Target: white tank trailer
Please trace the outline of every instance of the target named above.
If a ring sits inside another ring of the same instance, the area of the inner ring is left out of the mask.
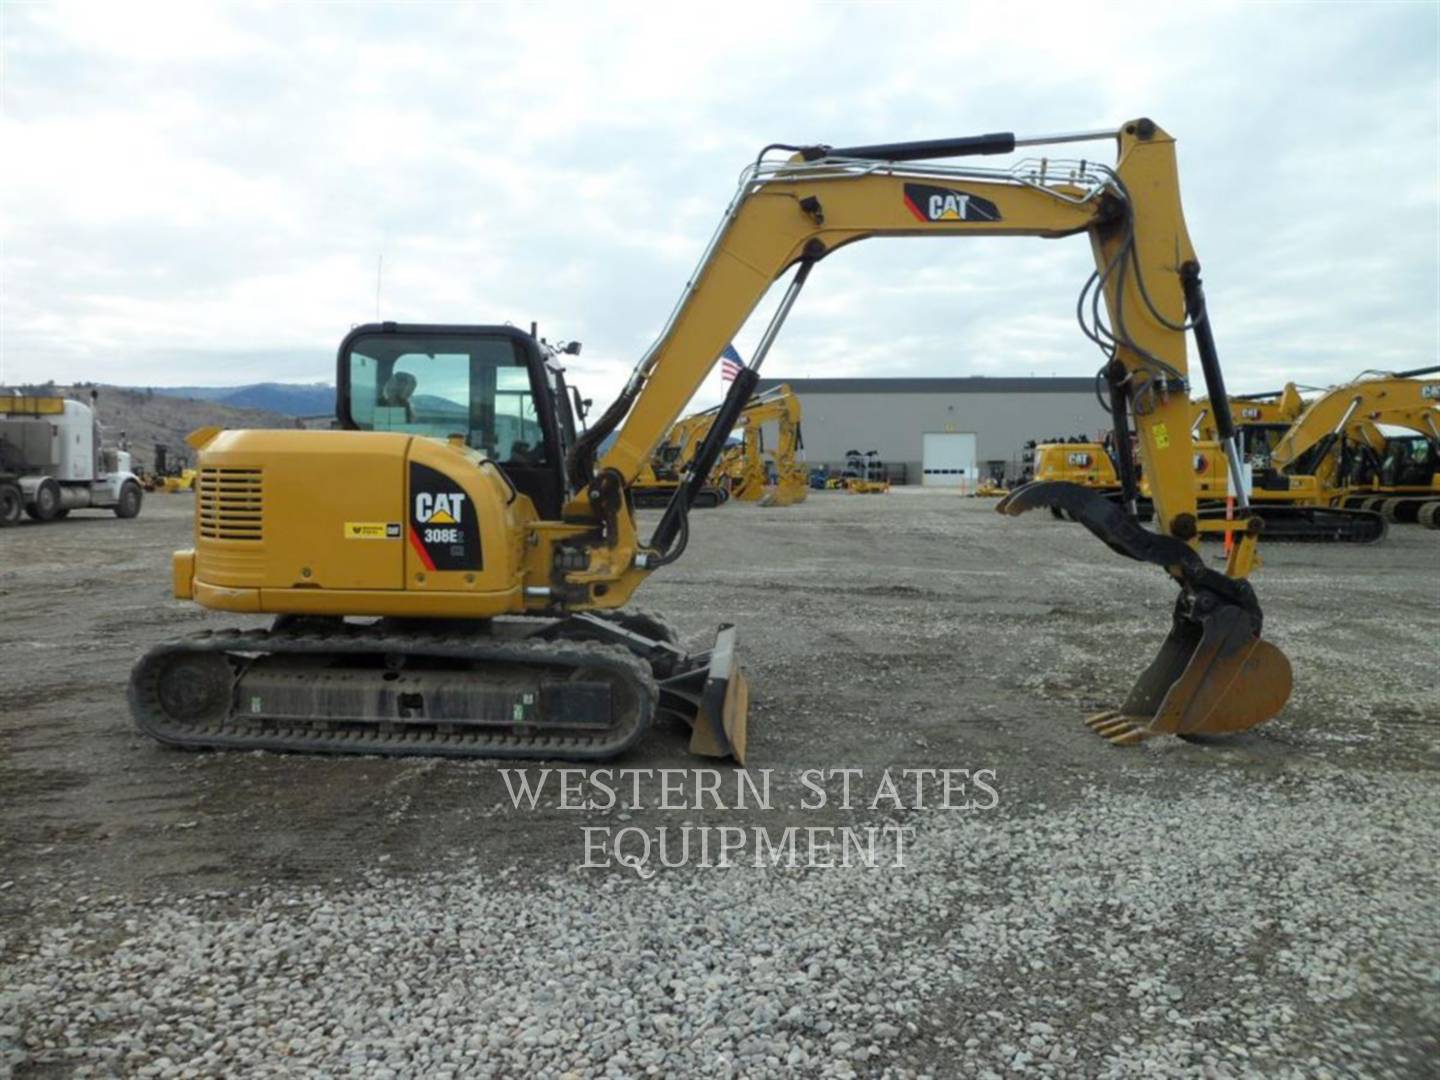
[[[16,524],[24,512],[39,522],[66,517],[72,510],[89,508],[110,509],[119,518],[134,518],[140,511],[144,492],[126,450],[103,447],[92,394],[92,405],[53,396],[0,395],[0,527]]]

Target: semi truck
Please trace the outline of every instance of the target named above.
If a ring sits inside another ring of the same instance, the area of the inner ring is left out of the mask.
[[[57,396],[0,395],[0,527],[17,524],[23,513],[40,522],[64,518],[73,510],[89,508],[108,509],[122,519],[139,515],[144,493],[126,449],[103,446],[92,393],[91,405]]]

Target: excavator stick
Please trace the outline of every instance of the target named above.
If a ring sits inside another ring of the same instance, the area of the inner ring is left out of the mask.
[[[1085,526],[1119,555],[1163,566],[1181,586],[1169,635],[1120,708],[1088,718],[1090,728],[1117,745],[1130,745],[1158,735],[1211,736],[1238,733],[1274,717],[1288,699],[1292,682],[1291,665],[1282,651],[1260,637],[1262,615],[1249,583],[1214,571],[1183,540],[1146,531],[1117,504],[1094,491],[1072,483],[1041,481],[1020,486],[997,505],[999,512],[1014,516],[1039,507],[1057,507]]]

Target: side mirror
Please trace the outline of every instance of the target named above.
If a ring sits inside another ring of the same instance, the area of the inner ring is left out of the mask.
[[[565,347],[563,351],[568,355],[577,356],[581,354],[582,344],[578,341],[570,341]]]

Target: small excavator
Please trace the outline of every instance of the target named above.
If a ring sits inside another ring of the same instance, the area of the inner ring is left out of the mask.
[[[710,649],[688,653],[661,619],[626,606],[645,578],[683,556],[691,529],[689,512],[760,377],[760,368],[811,273],[839,249],[870,238],[1085,237],[1096,263],[1076,305],[1083,332],[1100,348],[1116,432],[1122,498],[1118,503],[1073,484],[1036,481],[1013,490],[996,508],[1007,516],[1057,505],[1124,557],[1161,568],[1179,587],[1168,637],[1119,708],[1090,718],[1091,728],[1118,745],[1166,734],[1205,736],[1246,730],[1276,715],[1289,697],[1292,671],[1284,654],[1261,636],[1263,616],[1249,577],[1260,532],[1242,498],[1240,532],[1222,573],[1199,555],[1199,535],[1237,525],[1204,521],[1195,510],[1186,334],[1193,335],[1231,470],[1241,464],[1197,259],[1183,222],[1173,137],[1144,118],[1110,129],[1020,139],[1011,133],[865,146],[770,145],[755,158],[655,344],[641,357],[618,398],[567,448],[557,418],[561,377],[556,352],[514,326],[419,327],[384,323],[356,327],[338,348],[337,431],[200,430],[188,438],[197,455],[195,546],[172,556],[174,594],[214,610],[271,617],[268,628],[198,633],[156,645],[135,663],[127,697],[140,729],[165,742],[201,747],[488,757],[611,758],[631,748],[661,714],[687,722],[692,752],[745,760],[748,693],[733,626],[722,624]],[[733,382],[685,478],[647,537],[639,535],[631,490],[645,463],[768,289],[793,271],[752,356]],[[1117,146],[1115,164],[1037,156],[993,169],[954,159],[1100,140]],[[1132,424],[1156,509],[1153,532],[1137,523]]]
[[[1072,483],[1106,496],[1119,496],[1122,489],[1110,446],[1082,435],[1069,438],[1050,438],[1027,443],[1026,454],[1034,480]],[[1064,516],[1059,507],[1051,507],[1052,516],[1060,518]]]
[[[740,445],[723,454],[719,467],[733,499],[758,502],[763,506],[787,506],[806,500],[809,488],[808,473],[798,455],[803,448],[800,401],[787,384],[781,384],[754,397],[742,414],[742,439]],[[776,448],[767,454],[764,437],[764,425],[774,423],[777,428]],[[769,482],[772,467],[774,472],[774,483]]]
[[[740,443],[726,446],[710,474],[710,482],[699,490],[692,508],[716,507],[733,496],[744,501],[767,501],[766,505],[785,505],[804,500],[805,492],[794,495],[797,450],[800,446],[800,403],[787,384],[754,396],[741,412],[739,423],[745,433]],[[718,406],[686,416],[674,424],[664,440],[641,470],[630,490],[636,507],[667,506],[692,466],[696,453],[718,414]],[[786,479],[778,488],[767,488],[767,466],[764,456],[762,424],[772,422],[779,424],[779,443],[774,460]]]
[[[636,507],[662,507],[668,504],[683,481],[704,438],[715,418],[715,408],[681,418],[670,430],[665,439],[642,467],[631,489],[631,495]],[[713,508],[725,502],[730,494],[726,486],[712,483],[704,486],[697,492],[692,508]]]

